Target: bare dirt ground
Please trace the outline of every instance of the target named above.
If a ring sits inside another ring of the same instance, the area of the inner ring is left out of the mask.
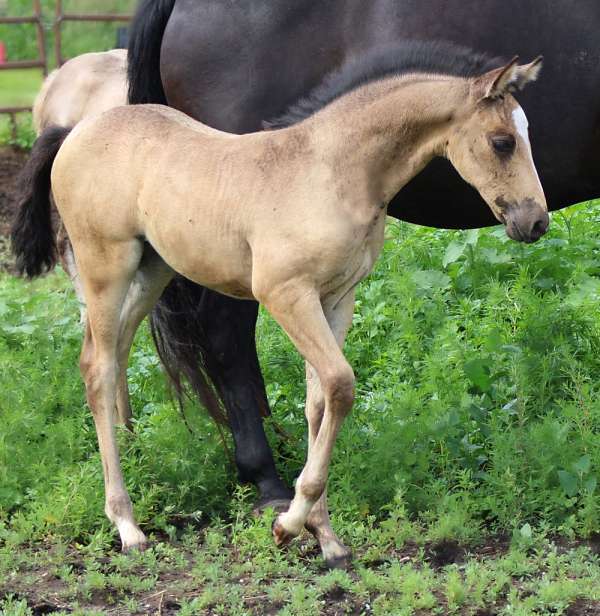
[[[142,556],[134,553],[132,567],[126,567],[126,574],[117,566],[119,555],[83,557],[76,549],[40,544],[22,548],[29,555],[21,564],[17,575],[10,579],[10,590],[0,583],[0,601],[10,596],[14,599],[24,601],[34,615],[55,613],[108,614],[115,616],[130,616],[134,614],[158,614],[162,616],[172,616],[179,613],[185,603],[203,594],[203,585],[193,575],[197,557],[204,548],[200,539],[196,548],[177,546],[179,557],[174,559],[173,552],[156,551],[156,558],[147,562],[134,562]],[[381,562],[372,562],[365,565],[374,571],[384,570],[392,561],[417,567],[430,566],[436,574],[449,565],[461,567],[470,559],[489,562],[507,555],[509,547],[509,538],[490,539],[486,544],[473,549],[450,540],[426,545],[421,553],[417,544],[409,542],[401,549],[385,555]],[[371,613],[370,602],[377,595],[359,597],[337,585],[323,595],[319,612],[321,616],[363,615]],[[256,597],[256,589],[248,588],[248,595],[244,601],[246,612],[258,616],[278,614],[283,606],[280,602],[270,600],[264,592]],[[566,616],[600,616],[600,602],[579,600],[562,612]],[[455,612],[463,616],[496,616],[503,612],[504,604],[477,610],[466,609]],[[596,539],[567,546],[556,544],[560,551],[587,546],[595,556],[600,554],[600,541]],[[444,613],[445,597],[440,588],[438,599],[440,608],[435,610],[415,610],[416,616]],[[319,552],[310,538],[301,557],[307,562]],[[215,605],[208,605],[197,613],[208,614],[223,614]],[[232,559],[228,564],[237,561],[235,545],[229,544],[223,547]],[[106,583],[89,585],[90,571],[95,575],[101,575]],[[360,577],[352,568],[349,572],[350,579],[356,582]],[[137,591],[130,587],[128,582],[138,579]],[[127,597],[134,600],[135,607],[123,604]],[[524,581],[515,578],[512,583],[518,589]],[[138,583],[151,578],[153,582],[146,587]],[[118,585],[107,582],[118,577],[122,580]],[[244,587],[246,579],[236,579],[237,583]],[[539,615],[559,612],[534,611]],[[263,591],[270,585],[265,579]]]
[[[16,183],[17,177],[27,157],[27,152],[11,147],[0,147],[0,270],[11,270],[13,261],[10,254],[8,237],[12,220],[16,206]]]

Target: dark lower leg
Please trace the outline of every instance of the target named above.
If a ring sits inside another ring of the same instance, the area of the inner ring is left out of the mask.
[[[272,453],[264,430],[263,417],[269,415],[270,411],[256,351],[255,334],[255,327],[259,306],[253,302],[242,302],[230,300],[236,302],[232,305],[236,309],[238,318],[227,320],[233,325],[226,333],[222,330],[212,339],[214,356],[219,358],[218,367],[218,375],[214,379],[221,393],[227,412],[235,446],[235,459],[240,482],[256,484],[259,494],[257,507],[280,506],[282,501],[289,501],[294,494],[283,482],[278,475]]]
[[[226,408],[235,444],[235,458],[241,481],[255,484],[259,492],[259,504],[290,497],[291,492],[279,478],[261,419],[270,413],[256,351],[254,334],[259,306],[254,302],[234,300],[196,285],[177,276],[166,289],[151,319],[159,352],[178,390],[184,376],[201,399],[210,398],[211,391],[202,375],[206,375],[216,388]]]
[[[238,477],[241,482],[255,484],[259,493],[257,506],[261,508],[269,506],[277,507],[282,500],[288,502],[292,499],[293,493],[278,476],[271,450],[265,434],[262,417],[256,412],[257,404],[252,402],[253,394],[252,387],[247,385],[239,387],[239,383],[234,384],[230,382],[224,399],[227,410],[235,446],[235,460],[238,470]]]

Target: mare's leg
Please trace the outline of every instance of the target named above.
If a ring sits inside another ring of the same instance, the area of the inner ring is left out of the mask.
[[[80,363],[81,371],[85,382],[88,402],[94,417],[104,473],[105,491],[105,512],[109,519],[117,526],[124,551],[145,546],[146,538],[135,522],[132,506],[122,475],[115,431],[115,416],[116,394],[119,371],[117,354],[121,311],[130,284],[134,277],[142,256],[142,244],[138,240],[98,245],[89,241],[82,241],[74,244],[87,305],[88,319]]]
[[[235,445],[235,459],[241,481],[255,484],[259,492],[258,506],[287,506],[292,494],[278,476],[272,454],[264,430],[262,416],[270,413],[256,351],[255,330],[258,308],[257,302],[235,300],[199,286],[181,277],[176,277],[166,289],[152,315],[153,327],[160,332],[163,360],[175,371],[192,377],[202,366],[217,390],[226,408]]]
[[[154,250],[150,245],[146,243],[140,264],[131,283],[121,311],[117,354],[118,358],[119,372],[117,395],[117,416],[119,423],[131,429],[131,420],[132,416],[127,379],[127,371],[129,355],[135,334],[140,324],[156,303],[164,289],[173,276],[173,271]]]
[[[342,568],[348,566],[351,560],[351,552],[337,537],[331,526],[327,504],[327,487],[321,497],[313,507],[307,519],[305,526],[315,537],[319,543],[324,558],[329,568]],[[309,451],[314,444],[320,428],[325,408],[325,400],[318,376],[313,367],[307,363],[306,369],[307,394],[305,411],[308,424],[309,437],[308,442]],[[354,311],[354,290],[334,306],[325,310],[326,317],[339,346],[342,350],[348,329],[351,325]]]
[[[279,510],[287,509],[293,493],[278,476],[273,457],[263,426],[263,417],[270,414],[264,383],[257,355],[255,336],[258,307],[256,302],[233,300],[210,292],[209,302],[217,306],[210,314],[213,319],[219,314],[223,317],[208,330],[210,345],[214,357],[218,359],[218,365],[212,376],[218,385],[227,413],[235,447],[235,460],[240,481],[254,484],[258,491],[257,509],[269,507]]]
[[[282,288],[276,288],[258,297],[286,332],[304,358],[314,369],[318,377],[324,400],[324,405],[320,425],[308,452],[306,464],[296,483],[295,495],[288,511],[278,516],[272,529],[277,544],[283,544],[299,534],[314,506],[324,493],[332,450],[341,424],[351,408],[354,395],[354,375],[341,350],[323,311],[317,291],[303,284],[289,283]],[[318,422],[315,416],[311,422],[314,430]]]

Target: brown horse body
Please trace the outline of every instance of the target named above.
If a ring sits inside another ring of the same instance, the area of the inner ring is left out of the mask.
[[[211,129],[170,108],[155,105],[121,107],[81,123],[65,138],[65,132],[43,134],[30,164],[51,171],[51,190],[74,249],[89,312],[80,365],[95,420],[104,467],[107,516],[117,525],[124,549],[143,546],[146,540],[136,523],[122,476],[114,430],[114,409],[122,417],[129,407],[126,380],[127,360],[135,331],[175,273],[229,296],[259,300],[281,325],[306,361],[309,450],[290,508],[274,524],[275,540],[282,545],[306,526],[316,535],[329,565],[345,563],[350,555],[330,528],[325,491],[329,461],[338,431],[353,402],[354,375],[341,350],[353,314],[355,286],[370,272],[382,248],[387,205],[397,192],[438,155],[448,158],[465,180],[477,189],[513,239],[536,241],[549,224],[544,195],[533,163],[524,112],[510,93],[538,76],[538,62],[520,68],[514,63],[476,78],[414,71],[358,83],[300,124],[281,130],[237,136]],[[25,200],[12,237],[23,268],[31,275],[39,272],[41,248],[35,252],[25,224],[42,210],[39,182],[37,192]]]

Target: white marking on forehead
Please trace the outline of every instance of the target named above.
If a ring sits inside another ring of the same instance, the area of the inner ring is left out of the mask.
[[[512,115],[515,126],[519,134],[527,144],[530,144],[529,137],[529,123],[524,111],[521,106],[517,106],[517,108],[513,111]]]
[[[517,106],[512,115],[515,126],[517,131],[522,138],[526,146],[530,160],[533,166],[540,189],[543,194],[543,189],[533,158],[531,145],[529,137],[529,123],[525,113],[521,106]]]

